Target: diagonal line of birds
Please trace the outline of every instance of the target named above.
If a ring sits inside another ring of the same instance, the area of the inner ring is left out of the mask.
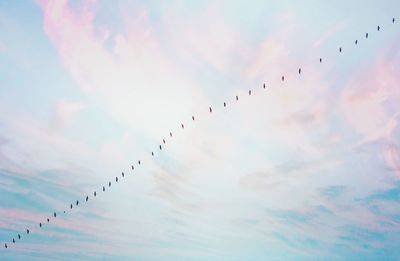
[[[166,143],[166,138],[163,138],[157,149],[157,150],[162,151]],[[16,244],[17,240],[21,240],[22,236],[21,237],[22,232],[17,234],[18,235],[11,240],[12,244]],[[78,199],[67,207],[72,210],[74,207],[78,207],[80,203]],[[39,222],[39,228],[42,228],[46,222],[50,224],[50,219],[49,217],[44,221]],[[113,182],[109,181],[107,185],[102,186],[101,191],[106,192],[106,187],[110,188]],[[298,69],[298,73],[299,77],[303,72],[301,66]],[[89,194],[84,197],[85,202],[89,202]],[[212,114],[214,109],[210,106],[208,109],[209,113]],[[26,236],[30,234],[30,230],[28,227],[25,232]],[[376,29],[378,32],[382,30],[381,26],[377,25]],[[365,32],[365,37],[366,41],[369,37],[369,32]],[[281,75],[281,82],[285,82],[285,75]],[[119,176],[115,176],[115,183],[119,183]],[[356,39],[354,42],[355,45],[358,46],[360,40]],[[54,212],[52,215],[54,219],[57,218],[57,212]],[[339,53],[341,53],[345,50],[341,47],[338,48]],[[223,101],[223,107],[226,108],[227,106],[227,101]],[[120,178],[124,178],[126,174],[122,171]],[[320,64],[324,61],[321,56],[318,60]],[[143,163],[139,159],[136,164],[139,166]],[[173,133],[169,131],[169,136],[172,140],[173,136]],[[131,164],[131,171],[135,171],[135,166]],[[93,191],[93,197],[97,197],[97,191]],[[9,248],[9,244],[5,243],[4,246],[5,249]],[[396,20],[395,18],[392,18],[391,23],[395,24]],[[252,90],[249,90],[247,95],[252,96]],[[150,156],[155,157],[155,151],[152,151]],[[262,88],[267,89],[266,83],[263,83]],[[239,101],[239,97],[237,94],[235,97],[236,102]],[[181,129],[185,129],[185,124],[181,123]],[[194,123],[195,117],[194,115],[190,118]],[[64,210],[63,213],[65,214],[68,210]]]

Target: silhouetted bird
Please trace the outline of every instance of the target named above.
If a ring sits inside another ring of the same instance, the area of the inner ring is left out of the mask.
[[[250,96],[251,94],[251,90],[250,89],[248,93],[249,93]]]
[[[355,42],[356,46],[358,44],[358,40],[356,40]]]
[[[284,76],[282,76],[282,81],[284,81]]]
[[[236,96],[236,101],[238,101],[238,96]]]
[[[14,237],[12,242],[15,244],[15,240]]]
[[[103,192],[105,192],[105,187],[103,185]]]
[[[30,231],[29,230],[28,228],[26,231],[26,232],[28,235]]]
[[[47,220],[48,224],[50,220],[49,219],[48,217]],[[65,214],[65,211],[64,212]]]
[[[322,58],[319,59],[320,63],[322,63]]]
[[[368,38],[368,33],[366,33],[366,38]]]
[[[154,152],[150,153],[153,155],[151,156],[154,156]]]
[[[134,170],[134,166],[133,165],[131,166],[132,170]]]
[[[96,193],[97,194],[95,190],[94,192],[94,196],[96,197]]]
[[[212,108],[210,106],[209,109],[210,113],[212,113]]]
[[[395,22],[395,18],[393,18],[392,21],[393,24]]]
[[[79,202],[77,199],[76,204],[78,207]]]
[[[165,139],[163,139],[163,143],[165,144]]]
[[[123,178],[125,174],[124,173],[123,171],[121,174]]]
[[[116,177],[116,182],[118,182],[118,177]]]
[[[182,129],[184,129],[184,124],[181,124]]]
[[[342,48],[340,46],[339,51],[340,52],[342,52]]]
[[[380,26],[378,24],[377,29],[377,31],[380,31]]]
[[[39,223],[39,226],[42,227],[42,223]]]
[[[266,88],[266,84],[264,82],[263,86],[264,90]]]
[[[141,163],[141,161],[139,159],[138,162],[139,166]]]
[[[224,107],[226,107],[226,102],[223,103]]]
[[[18,235],[18,239],[22,238],[21,237],[19,233]]]
[[[71,204],[70,207],[71,210],[73,208],[73,204]]]
[[[54,215],[55,218],[56,216],[56,212],[55,211],[53,215]]]
[[[301,74],[301,68],[299,68],[298,73]]]
[[[108,185],[109,185],[110,188],[111,184],[111,182],[110,180]]]
[[[160,145],[159,144],[159,149],[162,150],[162,146]]]
[[[5,244],[5,248],[7,248],[8,247],[6,243]]]
[[[193,115],[192,118],[193,122],[195,119]]]
[[[89,197],[87,195],[86,198],[86,203],[88,201]]]
[[[172,137],[172,132],[168,133],[170,134],[170,137]]]

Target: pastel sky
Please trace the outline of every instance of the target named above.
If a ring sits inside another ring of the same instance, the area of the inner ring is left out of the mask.
[[[203,1],[114,1],[50,0],[22,1],[2,0],[0,7],[0,260],[400,260],[400,4],[398,0],[373,1],[357,0],[320,1],[316,0],[251,1],[239,0]],[[69,205],[77,200],[81,203],[70,210]],[[13,244],[19,232],[22,238]]]

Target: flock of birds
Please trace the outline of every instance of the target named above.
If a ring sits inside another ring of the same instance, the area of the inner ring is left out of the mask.
[[[50,223],[50,219],[49,217],[44,221],[38,223],[40,229],[44,226],[45,222]],[[68,208],[73,209],[74,205],[77,207],[80,203],[77,199],[76,202],[70,204]],[[166,142],[165,138],[162,139],[162,144],[159,145],[158,148],[161,151]],[[26,230],[26,235],[30,235],[30,230],[28,227]],[[281,75],[281,81],[284,82],[285,80],[285,75]],[[57,211],[52,214],[53,218],[57,218]],[[21,234],[17,234],[16,238],[21,241]],[[298,74],[301,75],[303,69],[299,68],[298,70]],[[116,176],[115,178],[115,182],[118,183],[120,177]],[[89,195],[86,195],[85,202],[89,202]],[[97,197],[97,191],[93,191],[93,197]],[[214,111],[210,105],[209,109],[209,113],[211,113]],[[121,178],[125,178],[125,174],[123,171],[121,174]],[[107,185],[102,187],[102,191],[105,192]],[[14,244],[16,243],[16,239],[14,237],[11,242]],[[9,246],[6,242],[3,247],[7,249]],[[366,33],[364,38],[368,39],[369,35],[370,34]],[[108,187],[111,187],[112,183],[110,180],[108,183]],[[339,51],[341,54],[343,50],[342,47],[339,47]],[[174,133],[169,132],[169,136],[172,138]],[[238,101],[240,96],[236,95],[235,100]],[[377,31],[381,31],[381,28],[378,24]],[[359,41],[355,39],[355,45],[358,45]],[[252,94],[252,90],[248,90],[248,95]],[[227,102],[223,102],[223,107],[227,106]],[[155,154],[153,150],[150,155],[154,157]],[[192,121],[195,121],[195,116],[191,116]],[[181,128],[184,129],[185,127],[183,123],[181,123]],[[392,18],[392,23],[395,24],[395,18]],[[266,89],[266,83],[263,84],[263,89]],[[139,159],[137,164],[141,166],[141,162]],[[132,164],[131,168],[132,172],[135,168]],[[319,63],[322,63],[322,58],[319,58]],[[62,211],[65,215],[66,210]]]

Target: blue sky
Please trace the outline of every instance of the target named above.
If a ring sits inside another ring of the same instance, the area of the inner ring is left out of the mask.
[[[0,235],[2,260],[294,260],[396,260],[400,258],[400,143],[399,112],[400,88],[400,22],[398,1],[252,1],[171,1],[36,1],[0,1]],[[23,237],[15,244],[11,243],[18,233]],[[77,200],[81,203],[70,210],[69,205]],[[39,229],[39,222],[47,223]]]

